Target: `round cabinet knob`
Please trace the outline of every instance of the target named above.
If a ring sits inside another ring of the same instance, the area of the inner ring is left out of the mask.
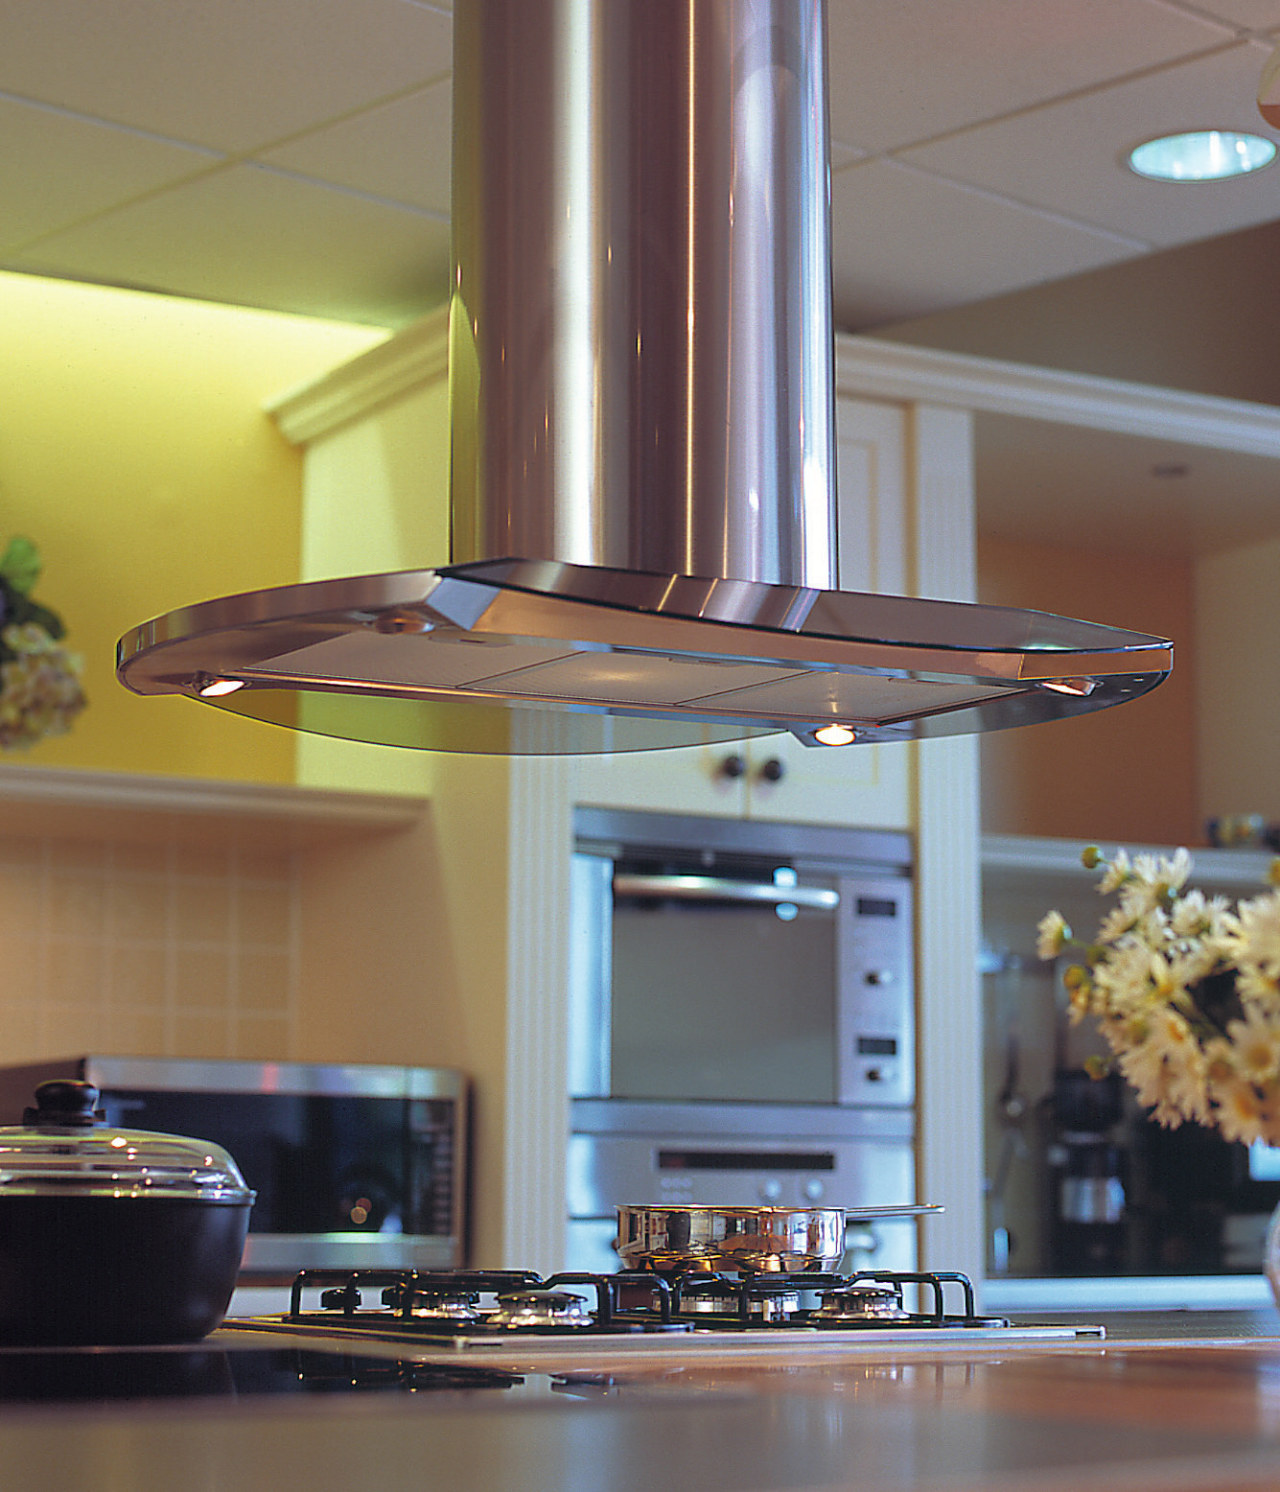
[[[811,1178],[804,1183],[803,1190],[806,1199],[816,1202],[820,1200],[825,1193],[825,1185],[819,1178]]]
[[[762,764],[759,774],[763,780],[773,783],[779,782],[784,778],[786,770],[785,762],[777,758],[770,758]]]
[[[759,1190],[759,1195],[764,1202],[775,1202],[780,1198],[782,1191],[781,1183],[776,1179],[770,1178],[761,1183]]]
[[[720,764],[719,775],[730,780],[735,780],[743,776],[746,771],[746,762],[744,757],[738,754],[732,754],[725,757]]]

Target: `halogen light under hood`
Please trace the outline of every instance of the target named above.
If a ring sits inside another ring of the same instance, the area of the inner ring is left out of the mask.
[[[1172,667],[1165,640],[1039,613],[837,591],[824,11],[822,0],[455,0],[453,278],[450,326],[452,563],[438,568],[302,584],[210,601],[146,623],[120,641],[118,675],[137,693],[186,692],[235,711],[310,731],[431,749],[510,753],[640,749],[790,730],[809,743],[835,723],[865,742],[1000,728],[1103,708],[1154,688]]]

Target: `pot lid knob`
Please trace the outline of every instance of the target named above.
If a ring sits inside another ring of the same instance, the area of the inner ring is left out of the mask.
[[[36,1107],[24,1109],[23,1122],[26,1126],[79,1127],[92,1127],[103,1121],[105,1115],[96,1107],[100,1094],[96,1085],[83,1081],[70,1079],[52,1079],[41,1083],[35,1089]]]

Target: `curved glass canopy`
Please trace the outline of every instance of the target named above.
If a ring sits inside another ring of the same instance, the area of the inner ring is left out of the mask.
[[[129,632],[118,644],[118,675],[139,694],[184,693],[241,714],[314,733],[423,749],[505,755],[594,753],[714,743],[785,731],[820,749],[817,733],[837,723],[849,728],[825,736],[862,742],[902,740],[999,729],[1089,712],[1135,698],[1161,683],[1172,666],[1172,644],[1160,638],[1034,611],[540,561],[506,560],[315,582],[226,597],[170,613]]]

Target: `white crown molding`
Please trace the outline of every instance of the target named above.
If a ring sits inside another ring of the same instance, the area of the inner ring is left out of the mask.
[[[395,336],[320,377],[293,388],[264,404],[289,442],[301,446],[348,423],[364,417],[386,403],[413,390],[447,378],[449,309],[445,305]]]
[[[1280,457],[1280,408],[890,342],[859,335],[839,334],[836,339],[836,385],[839,396],[931,403],[1160,439],[1267,457]],[[423,320],[323,376],[272,398],[265,406],[289,441],[301,446],[367,414],[403,394],[445,379],[448,371],[448,307],[442,307]]]
[[[836,382],[839,395],[941,404],[1134,435],[1148,436],[1265,457],[1280,457],[1280,408],[894,343],[861,336],[841,334],[836,339]]]

